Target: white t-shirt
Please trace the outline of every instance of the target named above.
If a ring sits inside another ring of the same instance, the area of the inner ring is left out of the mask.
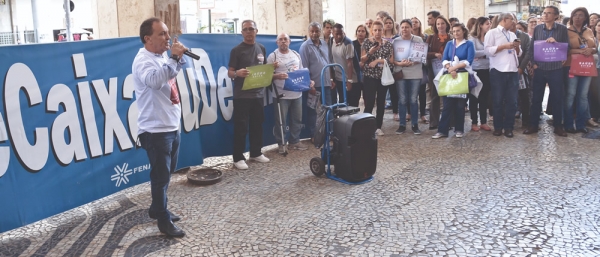
[[[275,63],[275,58],[279,65],[277,69],[275,69],[275,73],[287,73],[299,69],[303,68],[302,65],[299,54],[290,49],[286,54],[281,53],[278,48],[274,52],[269,55],[267,59],[267,63]],[[274,83],[277,88],[279,94],[284,94],[283,99],[296,99],[302,97],[302,92],[287,91],[283,89],[284,83],[286,81],[282,80],[274,79]]]

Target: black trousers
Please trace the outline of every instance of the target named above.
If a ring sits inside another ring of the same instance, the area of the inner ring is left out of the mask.
[[[250,153],[250,157],[257,157],[262,155],[261,148],[262,148],[263,140],[262,126],[264,119],[264,115],[263,98],[252,98],[250,99],[234,99],[233,102],[234,106],[233,117],[234,124],[233,157],[233,161],[235,162],[246,159],[243,155],[246,147],[246,137],[249,133]]]
[[[359,107],[359,102],[361,97],[364,90],[364,83],[360,82],[355,82],[357,83],[352,83],[352,87],[351,90],[347,91],[348,105],[350,106]]]
[[[491,90],[490,79],[490,71],[486,69],[483,70],[475,70],[475,71],[482,82],[482,87],[478,97],[473,96],[472,94],[468,94],[469,104],[469,109],[471,117],[472,122],[473,126],[478,124],[478,116],[481,120],[481,124],[487,124],[487,111],[490,106],[491,108],[491,102],[488,102]]]
[[[366,77],[364,79],[364,100],[365,106],[364,113],[372,113],[376,100],[377,104],[376,117],[377,128],[381,129],[385,110],[385,105],[386,95],[388,90],[388,86],[383,86],[381,83],[381,79],[377,79]]]

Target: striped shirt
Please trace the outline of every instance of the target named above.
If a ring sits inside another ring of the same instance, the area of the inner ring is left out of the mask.
[[[534,53],[534,42],[537,41],[542,40],[544,41],[551,37],[552,37],[558,42],[569,43],[568,32],[566,26],[555,22],[551,30],[547,29],[544,23],[536,26],[534,30],[533,36],[530,42],[528,54],[531,62],[537,65],[539,69],[546,70],[555,70],[563,68],[562,61],[550,62],[540,62],[534,61],[533,55]]]

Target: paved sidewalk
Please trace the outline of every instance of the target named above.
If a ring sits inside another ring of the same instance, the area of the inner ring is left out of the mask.
[[[523,135],[521,129],[516,129],[514,138],[496,137],[490,132],[467,132],[464,138],[430,139],[436,131],[429,131],[426,124],[419,124],[424,133],[418,136],[409,131],[402,135],[395,135],[396,125],[389,110],[384,121],[385,136],[379,137],[377,172],[373,181],[364,185],[350,186],[321,177],[313,176],[309,169],[309,160],[319,154],[318,150],[293,151],[286,157],[278,155],[274,146],[266,147],[271,162],[266,164],[249,162],[250,169],[245,171],[234,170],[229,158],[209,158],[205,166],[215,165],[224,171],[223,181],[215,185],[202,187],[188,183],[184,174],[174,174],[169,190],[169,209],[183,218],[178,224],[188,235],[180,239],[166,238],[159,233],[155,221],[148,218],[147,211],[150,201],[149,184],[145,183],[100,200],[33,224],[0,234],[0,256],[600,256],[600,159],[598,139],[583,138],[581,134],[570,134],[566,138],[556,137],[545,122],[539,135]]]

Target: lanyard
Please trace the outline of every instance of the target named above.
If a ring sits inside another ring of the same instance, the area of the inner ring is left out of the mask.
[[[510,38],[510,34],[509,33],[511,32],[508,32],[508,35],[503,32],[505,31],[501,30],[502,34],[504,35],[507,40],[508,43],[511,43]]]

